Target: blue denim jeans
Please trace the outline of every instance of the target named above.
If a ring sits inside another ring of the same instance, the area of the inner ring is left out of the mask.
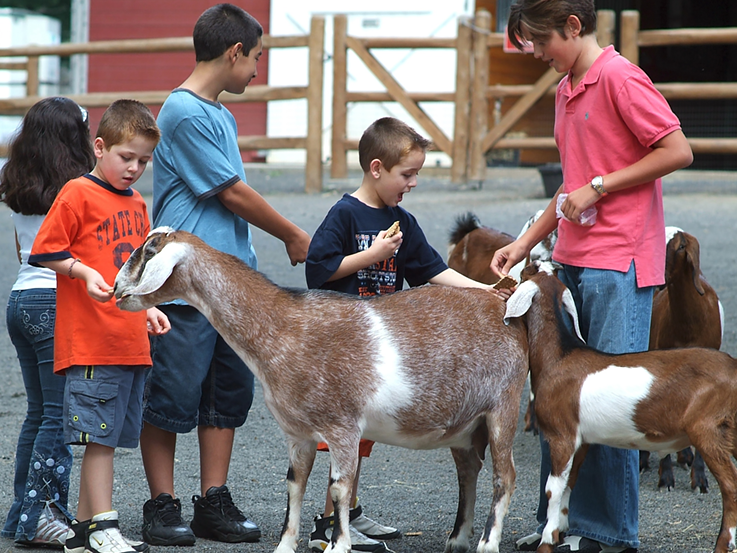
[[[186,433],[198,426],[211,426],[219,428],[237,428],[244,424],[253,401],[254,391],[254,376],[245,364],[217,332],[203,315],[193,307],[185,305],[166,304],[159,307],[169,318],[172,330],[164,335],[154,337],[152,341],[152,367],[149,371],[144,391],[143,410],[144,421],[168,432]]]
[[[8,333],[17,352],[27,397],[27,413],[19,434],[16,452],[14,486],[14,500],[11,506],[1,536],[23,540],[32,540],[35,536],[39,516],[46,501],[52,501],[69,517],[67,509],[70,471],[72,464],[72,450],[64,442],[62,418],[65,377],[53,373],[55,311],[56,307],[56,291],[52,289],[31,289],[20,291],[12,291],[9,298],[6,315]]]
[[[585,537],[608,545],[638,548],[639,453],[635,450],[618,449],[600,445],[591,445],[570,498],[569,522],[570,526],[568,534]],[[570,290],[576,304],[582,334],[588,345],[606,353],[623,353],[645,351],[648,347],[654,287],[637,288],[634,262],[627,273],[615,271],[565,266],[558,273],[559,278]],[[547,499],[545,493],[545,485],[551,469],[549,447],[540,434],[542,453],[540,483],[540,499],[537,515],[540,533],[547,517]]]

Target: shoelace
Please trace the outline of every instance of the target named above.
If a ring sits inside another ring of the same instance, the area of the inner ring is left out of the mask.
[[[159,515],[162,522],[165,526],[178,526],[182,524],[180,501],[179,499],[173,499],[168,501],[159,503]]]
[[[235,505],[229,492],[230,491],[222,491],[207,497],[208,501],[215,506],[225,515],[231,520],[240,521],[245,521],[246,517],[242,513]]]

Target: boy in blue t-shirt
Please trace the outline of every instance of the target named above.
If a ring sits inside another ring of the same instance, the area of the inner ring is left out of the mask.
[[[488,289],[506,300],[510,291],[496,291],[490,286],[470,279],[448,267],[439,254],[428,242],[415,217],[399,206],[403,196],[417,186],[417,176],[424,163],[429,141],[403,122],[391,117],[384,117],[370,125],[359,141],[359,160],[364,173],[361,186],[352,194],[345,194],[331,209],[313,236],[306,259],[306,276],[308,287],[333,290],[361,296],[386,295],[402,289],[405,279],[412,287],[428,283]],[[373,442],[361,439],[358,465],[352,493],[350,515],[352,550],[383,553],[388,549],[379,539],[392,539],[401,536],[397,529],[379,524],[363,514],[356,495],[362,457],[369,457]],[[310,536],[309,548],[324,550],[331,538],[333,504],[328,490],[324,515],[317,518]],[[397,221],[401,231],[387,237],[387,230]],[[318,449],[327,450],[326,444],[319,444]]]

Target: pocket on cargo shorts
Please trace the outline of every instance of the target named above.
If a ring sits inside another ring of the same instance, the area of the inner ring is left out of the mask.
[[[69,424],[73,430],[95,436],[103,437],[109,435],[114,428],[116,401],[119,386],[115,383],[85,379],[68,382],[69,390],[68,408]]]

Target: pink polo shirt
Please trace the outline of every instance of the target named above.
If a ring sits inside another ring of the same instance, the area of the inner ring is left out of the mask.
[[[565,192],[570,192],[588,184],[596,175],[604,175],[631,165],[649,153],[653,144],[673,131],[680,129],[680,124],[667,102],[640,68],[631,63],[609,46],[595,61],[575,90],[571,91],[570,74],[564,77],[558,86],[556,96],[555,139],[561,156]],[[634,259],[638,287],[664,284],[665,242],[661,180],[657,179],[601,198],[595,205],[598,211],[595,226],[584,227],[559,219],[558,236],[553,258],[566,265],[626,272]]]

